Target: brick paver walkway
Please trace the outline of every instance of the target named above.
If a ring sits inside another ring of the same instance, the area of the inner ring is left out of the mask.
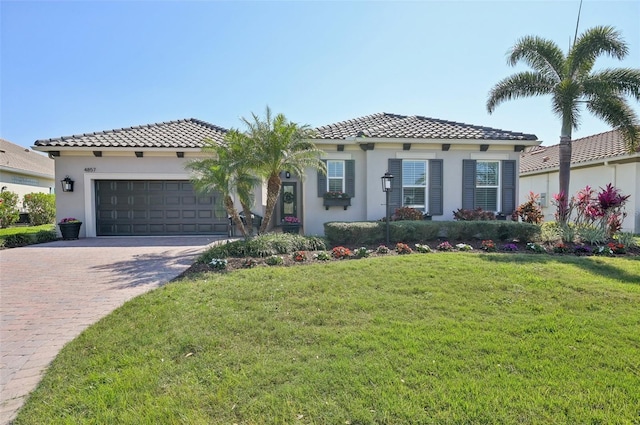
[[[35,388],[47,366],[65,344],[75,338],[86,328],[128,300],[168,282],[186,269],[206,246],[216,241],[215,237],[129,237],[125,238],[90,238],[73,241],[60,241],[21,248],[0,250],[0,424],[5,425],[10,423],[30,392]]]

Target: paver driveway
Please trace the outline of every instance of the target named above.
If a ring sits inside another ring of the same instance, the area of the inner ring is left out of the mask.
[[[124,237],[90,238],[73,241],[58,241],[50,243],[0,251],[0,424],[8,424],[14,418],[17,411],[40,380],[45,369],[62,347],[91,325],[131,298],[158,287],[174,278],[186,269],[206,246],[217,241],[215,237]]]

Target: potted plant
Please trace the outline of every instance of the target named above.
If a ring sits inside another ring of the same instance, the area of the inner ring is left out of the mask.
[[[300,221],[297,217],[293,216],[287,216],[283,219],[282,230],[283,228],[283,233],[289,233],[298,234],[299,232],[300,225]]]
[[[79,233],[82,223],[81,221],[75,218],[70,217],[66,218],[63,218],[58,224],[63,240],[73,240],[79,238]]]
[[[348,206],[351,206],[351,196],[347,193],[336,191],[328,191],[323,194],[323,206],[325,206],[325,209],[328,210],[330,206],[342,206],[346,211]]]

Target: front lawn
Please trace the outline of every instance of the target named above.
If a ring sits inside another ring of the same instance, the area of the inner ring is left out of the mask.
[[[228,273],[206,273],[195,279],[175,282],[133,300],[92,327],[64,348],[17,418],[15,424],[342,424],[517,424],[636,423],[639,417],[640,395],[640,260],[636,257],[585,257],[509,254],[435,253],[347,260],[288,267],[260,267]]]

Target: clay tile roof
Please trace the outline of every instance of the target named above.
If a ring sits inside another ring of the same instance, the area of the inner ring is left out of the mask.
[[[29,174],[31,173],[45,176],[54,177],[54,161],[48,157],[24,147],[15,144],[0,138],[0,168],[10,169]]]
[[[616,130],[614,130],[578,139],[572,141],[572,154],[571,165],[629,155],[628,149],[620,132]],[[520,173],[525,173],[548,169],[559,168],[559,144],[551,146],[538,146],[523,154],[520,161]]]
[[[511,141],[524,140],[537,140],[536,135],[509,131],[419,116],[407,116],[384,113],[379,113],[316,128],[318,139],[342,139],[352,137],[398,138],[421,139],[456,139],[479,140],[507,140]]]
[[[203,121],[192,118],[137,126],[49,139],[37,140],[35,146],[52,147],[81,147],[104,148],[199,148],[203,146],[203,140],[207,138],[216,141],[222,141],[227,130]]]

